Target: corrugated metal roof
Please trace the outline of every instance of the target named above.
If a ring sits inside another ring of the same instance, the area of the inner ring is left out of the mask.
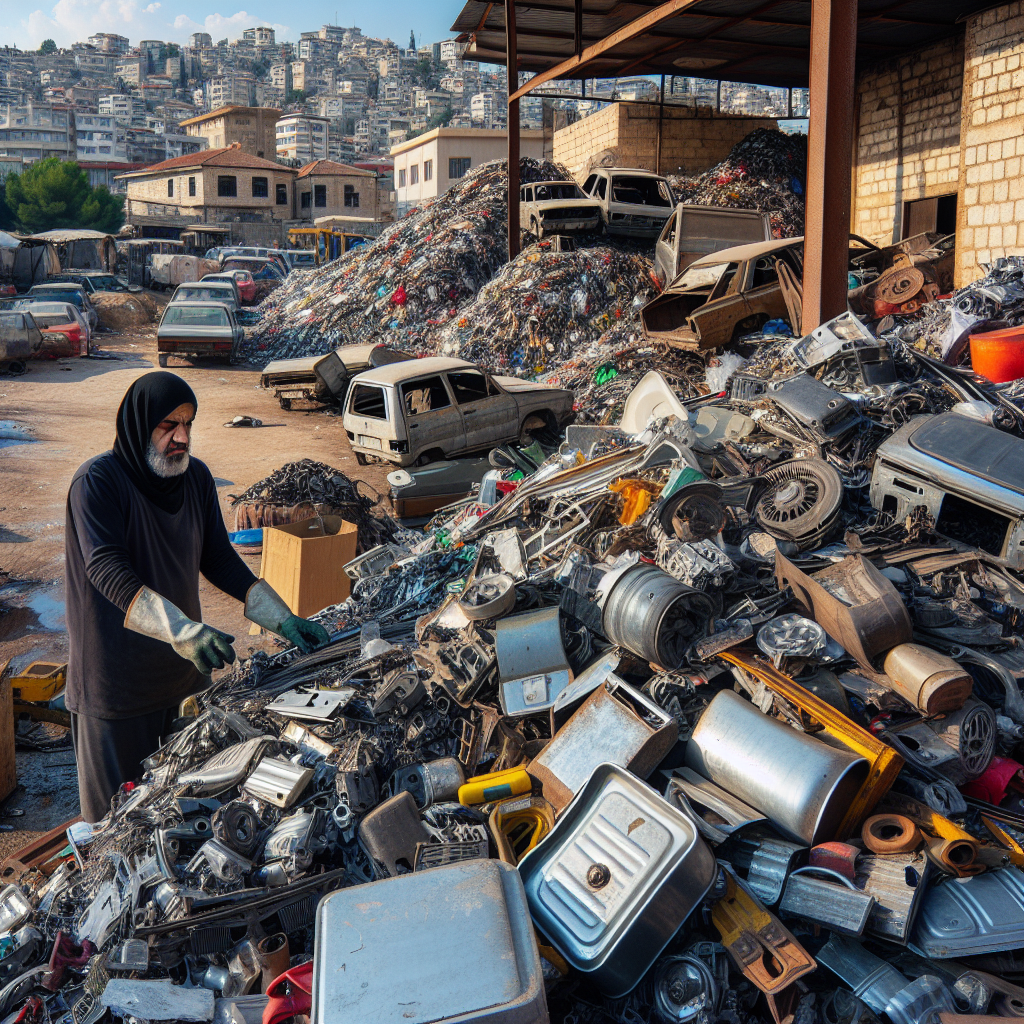
[[[656,25],[643,35],[620,44],[587,65],[583,72],[564,76],[589,78],[660,74],[731,80],[774,86],[806,87],[808,83],[811,4],[805,0],[702,0]],[[857,63],[863,65],[894,57],[956,34],[958,20],[991,5],[989,0],[858,0]],[[521,0],[515,5],[520,71],[543,72],[576,54],[574,0],[545,0],[536,6]],[[451,29],[469,46],[465,59],[501,64],[506,63],[505,4],[468,0]],[[593,45],[658,6],[657,2],[582,0],[582,48]]]

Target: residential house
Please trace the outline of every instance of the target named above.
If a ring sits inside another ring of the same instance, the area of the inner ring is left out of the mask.
[[[66,108],[30,101],[25,104],[0,102],[0,166],[20,170],[22,165],[27,165],[49,157],[57,157],[63,160],[73,159],[75,154],[73,135],[73,115]]]
[[[310,221],[323,216],[342,216],[373,220],[380,219],[381,205],[379,201],[377,176],[374,172],[326,159],[321,159],[308,163],[299,169],[295,187],[297,202],[296,217]]]
[[[329,118],[303,114],[291,114],[279,119],[276,126],[276,154],[279,159],[296,160],[304,164],[317,160],[327,159],[329,142]]]
[[[243,106],[226,106],[193,118],[183,120],[179,127],[185,130],[186,134],[205,138],[211,150],[221,149],[238,143],[242,151],[257,157],[272,159],[276,156],[276,138],[275,127],[282,110],[276,108]]]
[[[507,135],[506,130],[441,127],[391,148],[394,164],[397,216],[401,217],[410,209],[425,200],[444,193],[472,168],[486,162],[505,158],[507,154]],[[521,130],[520,135],[521,156],[543,160],[543,132],[539,130]]]

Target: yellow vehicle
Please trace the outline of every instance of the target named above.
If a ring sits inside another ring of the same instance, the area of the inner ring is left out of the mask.
[[[64,688],[66,682],[67,664],[37,661],[32,663],[26,668],[18,672],[8,671],[9,661],[0,670],[0,678],[6,677],[12,687],[14,700],[38,703],[46,702],[57,696]]]
[[[361,245],[366,244],[369,240],[366,236],[333,229],[312,227],[310,228],[293,228],[288,231],[289,244],[294,248],[312,250],[315,255],[315,264],[318,266],[335,259]]]

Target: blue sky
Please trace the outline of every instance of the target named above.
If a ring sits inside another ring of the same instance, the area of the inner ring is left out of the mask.
[[[296,40],[300,32],[318,29],[323,23],[337,23],[345,26],[358,25],[365,34],[393,40],[403,46],[407,45],[410,30],[415,30],[418,44],[452,37],[449,29],[463,5],[457,0],[418,2],[411,0],[380,0],[369,4],[326,0],[308,0],[290,5],[279,0],[193,0],[29,0],[25,3],[0,0],[0,44],[36,49],[44,38],[52,38],[63,47],[97,32],[113,32],[128,36],[133,45],[141,39],[158,39],[183,43],[195,31],[209,31],[215,40],[239,38],[243,29],[256,25],[272,25],[277,31],[279,40]]]

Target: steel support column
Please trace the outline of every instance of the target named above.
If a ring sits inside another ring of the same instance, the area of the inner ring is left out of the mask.
[[[847,309],[848,240],[850,223],[857,5],[846,0],[811,0],[810,107],[806,193],[802,325],[804,335]]]
[[[505,0],[507,52],[506,56],[508,105],[507,120],[507,156],[508,170],[507,215],[508,249],[509,261],[513,260],[520,252],[520,226],[519,203],[520,181],[519,169],[520,157],[520,131],[519,98],[514,96],[518,88],[516,14],[514,0]]]

